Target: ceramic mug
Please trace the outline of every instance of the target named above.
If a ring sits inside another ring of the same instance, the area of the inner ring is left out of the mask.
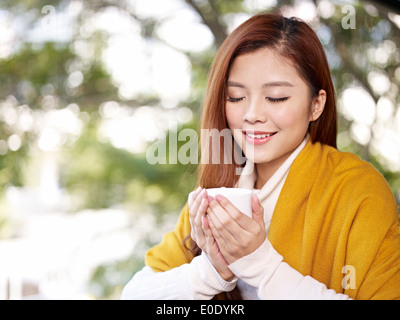
[[[219,188],[212,188],[206,189],[208,195],[214,198],[217,195],[221,195],[228,199],[238,210],[250,217],[252,217],[252,213],[251,200],[253,194],[252,190],[248,189],[238,188],[228,188],[223,187]],[[194,191],[189,194],[188,201],[190,206],[193,197],[196,191]]]

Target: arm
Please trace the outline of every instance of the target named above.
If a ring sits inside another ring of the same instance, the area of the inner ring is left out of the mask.
[[[229,204],[222,201],[220,207],[215,201],[211,205],[216,214],[210,211],[213,232],[222,251],[229,264],[229,268],[236,276],[257,289],[261,299],[346,299],[350,297],[354,299],[400,299],[400,239],[398,214],[394,202],[387,196],[378,197],[377,193],[385,191],[383,187],[375,191],[373,196],[364,196],[355,215],[347,215],[344,226],[351,226],[347,232],[342,248],[344,256],[343,262],[337,266],[336,270],[328,270],[333,274],[340,274],[344,265],[351,265],[356,272],[355,276],[356,287],[343,288],[343,294],[327,288],[325,284],[308,275],[304,275],[284,262],[282,257],[272,246],[268,239],[264,238],[262,244],[255,250],[248,250],[248,245],[241,245],[245,240],[235,242],[235,238],[240,239],[243,227],[247,240],[258,244],[258,236],[246,226],[246,216],[235,213],[233,208],[229,208]],[[336,291],[343,285],[343,279],[336,279]],[[255,215],[257,210],[253,209],[253,218],[257,221],[261,215]],[[229,219],[228,211],[237,217]],[[223,212],[224,205],[227,211]],[[226,218],[226,221],[218,221]],[[235,237],[230,236],[235,233]]]
[[[228,266],[236,276],[257,289],[260,299],[279,299],[302,300],[310,299],[315,300],[340,300],[351,299],[346,295],[337,293],[333,290],[328,288],[322,283],[309,276],[304,276],[284,262],[282,256],[274,250],[268,239],[254,252],[234,262]]]
[[[184,206],[174,230],[166,234],[161,242],[152,248],[147,252],[145,261],[146,265],[143,269],[136,273],[129,283],[125,287],[122,293],[122,299],[210,299],[220,292],[231,291],[235,286],[236,282],[236,278],[228,282],[223,280],[216,271],[205,254],[195,257],[184,245],[184,240],[191,231],[189,216],[188,206]]]
[[[349,299],[346,295],[338,294],[333,290],[327,289],[325,285],[309,276],[304,276],[284,262],[282,257],[272,246],[266,237],[265,226],[263,219],[263,208],[255,196],[252,200],[253,219],[249,218],[237,210],[227,199],[221,197],[216,201],[212,201],[208,212],[210,225],[214,236],[225,258],[229,263],[229,268],[237,277],[258,290],[258,294],[261,299]]]
[[[129,300],[152,299],[156,300],[169,299],[169,300],[176,299],[193,299],[189,284],[187,280],[189,271],[188,264],[186,264],[179,267],[163,272],[154,272],[149,266],[145,266],[143,269],[136,273],[127,285],[123,289],[121,297],[122,300]]]
[[[194,258],[191,263],[187,263],[167,271],[161,272],[155,272],[148,266],[146,266],[136,274],[123,290],[121,300],[131,299],[174,300],[210,299],[219,293],[232,290],[236,284],[236,279],[229,282],[222,279],[211,264],[205,254],[203,254]]]

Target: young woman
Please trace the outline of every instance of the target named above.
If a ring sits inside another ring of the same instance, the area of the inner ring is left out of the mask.
[[[148,251],[146,258],[146,266],[134,276],[124,289],[122,299],[210,299],[214,297],[254,299],[400,299],[400,244],[399,221],[395,200],[384,178],[371,165],[352,154],[340,152],[336,149],[336,114],[335,95],[328,65],[323,49],[316,35],[308,25],[297,19],[287,19],[278,14],[261,14],[253,17],[241,25],[228,37],[219,50],[211,70],[203,108],[202,129],[230,130],[234,138],[232,144],[238,146],[247,159],[245,163],[211,163],[212,153],[219,152],[227,154],[233,150],[204,150],[213,144],[202,144],[202,152],[211,158],[199,165],[199,186],[189,207],[185,206],[174,231],[165,235],[162,242]],[[252,218],[247,217],[222,196],[208,197],[205,188],[222,186],[253,189]],[[244,166],[242,174],[236,174]]]

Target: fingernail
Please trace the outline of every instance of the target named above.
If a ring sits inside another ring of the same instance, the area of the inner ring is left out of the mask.
[[[223,199],[224,198],[220,195],[216,195],[216,197],[215,197],[218,202],[222,201]]]

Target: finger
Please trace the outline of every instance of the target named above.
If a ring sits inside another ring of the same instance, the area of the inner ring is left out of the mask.
[[[261,204],[257,196],[253,195],[251,201],[253,215],[252,213],[252,218],[260,224],[264,224],[264,209]]]
[[[217,195],[216,198],[217,201],[220,205],[233,219],[238,225],[242,227],[250,222],[250,218],[239,210],[225,197],[221,195]]]
[[[226,212],[225,214],[222,210],[218,211],[219,210],[214,211],[210,205],[207,211],[207,215],[211,231],[216,239],[223,239],[227,243],[233,243],[235,240],[235,232],[230,230],[234,229],[226,225],[232,223],[232,218]],[[222,215],[226,216],[221,218]]]
[[[230,249],[227,244],[225,240],[221,235],[218,229],[215,225],[213,220],[210,214],[208,214],[207,217],[208,224],[210,228],[210,232],[211,232],[215,242],[219,249],[222,255],[226,261],[232,261],[232,257],[230,253]]]
[[[203,200],[206,196],[206,191],[205,189],[201,189],[196,191],[198,191],[198,194],[194,196],[193,202],[190,208],[189,209],[189,216],[191,225],[195,225],[196,223],[196,218],[198,217],[199,213],[204,215],[205,211],[204,209],[203,212],[199,212]],[[197,221],[197,225],[199,223],[198,219]]]
[[[208,206],[208,202],[206,198],[204,197],[201,202],[197,213],[193,221],[192,238],[198,245],[201,249],[204,245],[205,241],[205,237],[203,225],[203,219]]]
[[[212,233],[208,220],[207,216],[204,216],[202,222],[203,220],[203,228],[205,239],[205,244],[206,250],[205,250],[208,255],[217,254],[219,250],[219,249],[213,234]]]
[[[201,202],[201,198],[199,197],[201,193],[204,189],[203,190],[200,186],[195,192],[192,198],[192,199],[191,203],[189,207],[189,215],[194,217],[196,214],[198,210],[198,208]]]
[[[216,241],[215,240],[210,227],[207,216],[203,216],[202,223],[203,230],[205,238],[206,238],[206,243],[207,241],[208,245],[214,245],[212,244]]]
[[[235,217],[242,214],[237,208],[232,205],[228,205],[228,202],[227,198],[220,198],[220,196],[216,196],[216,200],[209,202],[209,207],[214,214],[212,217],[215,224],[217,228],[222,227],[226,228],[233,236],[239,232],[241,228],[235,218]],[[223,201],[225,205],[225,208],[222,204]]]
[[[230,210],[235,210],[239,212],[239,215],[243,216],[239,223],[233,218],[234,214],[230,213],[219,204],[224,200],[216,199],[221,201],[211,201],[207,212],[211,219],[214,227],[212,230],[218,244],[221,246],[222,238],[225,243],[225,247],[232,258],[235,257],[241,256],[241,252],[246,252],[246,248],[251,244],[248,242],[253,240],[254,234],[258,232],[262,227],[258,222],[242,213],[234,207]],[[225,205],[225,208],[229,207],[229,205]]]
[[[209,258],[210,259],[214,261],[221,267],[221,262],[222,260],[223,267],[226,268],[228,264],[227,260],[226,260],[221,251],[218,244],[215,239],[210,226],[208,214],[203,219],[203,225],[205,233],[206,248],[205,252]]]
[[[198,208],[196,215],[194,218],[194,224],[197,226],[201,227],[202,225],[202,220],[206,212],[208,205],[208,201],[206,197],[204,196],[203,196],[199,205]]]
[[[204,190],[200,186],[196,191],[193,197],[191,205],[189,209],[189,217],[191,228],[191,237],[197,244],[200,248],[202,246],[202,242],[203,238],[202,235],[201,226],[199,226],[199,221],[195,219],[197,218],[199,214],[200,207],[202,199],[203,196],[204,198]]]

